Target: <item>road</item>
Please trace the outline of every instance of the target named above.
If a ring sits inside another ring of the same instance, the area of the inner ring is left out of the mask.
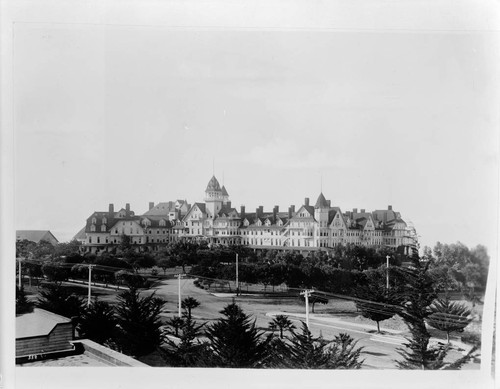
[[[200,306],[193,311],[193,316],[196,320],[209,322],[221,317],[220,311],[228,304],[234,300],[240,305],[244,312],[255,318],[257,327],[265,329],[276,314],[285,314],[294,322],[298,329],[301,325],[300,321],[305,321],[304,307],[299,300],[282,301],[260,298],[253,296],[236,296],[232,294],[214,294],[193,285],[193,279],[180,280],[181,288],[181,299],[190,296],[195,298],[200,302]],[[310,329],[314,336],[322,335],[326,339],[332,339],[340,333],[346,333],[359,341],[357,345],[363,347],[364,368],[371,369],[397,369],[394,361],[402,358],[395,350],[406,340],[396,331],[384,331],[384,335],[376,334],[376,326],[346,321],[345,318],[310,314]],[[166,280],[153,289],[157,295],[163,297],[167,302],[163,313],[164,317],[171,317],[177,314],[178,288],[179,284],[177,280]]]

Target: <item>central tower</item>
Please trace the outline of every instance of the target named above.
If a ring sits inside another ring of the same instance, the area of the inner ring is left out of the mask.
[[[206,208],[207,212],[212,218],[217,215],[220,210],[221,210],[224,199],[223,192],[218,181],[214,175],[210,180],[205,191],[205,198],[204,200],[206,204]]]

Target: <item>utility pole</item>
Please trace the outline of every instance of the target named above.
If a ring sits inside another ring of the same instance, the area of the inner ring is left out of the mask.
[[[179,272],[178,277],[178,315],[180,319],[182,315],[181,310],[181,276],[182,276]]]
[[[92,267],[96,265],[89,264],[89,271],[88,288],[88,299],[87,306],[90,307],[91,299],[91,277]]]
[[[388,254],[386,257],[387,262],[386,269],[386,290],[390,289],[389,288],[389,261],[390,257]]]
[[[299,294],[304,295],[305,299],[306,311],[306,325],[309,330],[309,299],[310,295],[315,291],[312,289],[308,290],[305,290]]]
[[[238,253],[236,253],[236,291],[237,297],[239,294],[239,286],[238,269]]]
[[[21,289],[22,285],[21,268],[21,258],[18,258],[19,264],[18,279],[19,289]]]

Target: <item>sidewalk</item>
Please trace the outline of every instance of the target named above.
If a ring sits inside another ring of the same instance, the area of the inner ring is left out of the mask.
[[[355,323],[342,319],[331,317],[320,316],[315,314],[309,314],[309,319],[321,322],[333,324],[343,324],[354,327],[362,328],[368,330],[377,330],[377,326],[363,323]],[[305,314],[296,313],[278,312],[269,312],[265,315],[271,317],[278,315],[284,315],[292,317],[300,318],[305,320]],[[397,335],[403,333],[403,331],[401,331],[390,329],[383,329],[381,326],[381,330],[385,332]]]
[[[320,316],[313,314],[309,314],[309,319],[318,322],[333,324],[341,324],[354,327],[362,328],[366,330],[377,330],[377,326],[364,323],[354,323],[348,320],[331,317]],[[384,329],[381,325],[381,331],[382,331],[393,335],[384,336],[384,335],[375,333],[371,334],[374,341],[381,341],[383,340],[388,343],[400,344],[406,341],[405,337],[400,335],[406,332],[390,329]],[[459,352],[463,355],[466,355],[473,346],[469,345],[454,339],[450,341],[451,346],[457,350],[464,350]],[[305,320],[305,314],[297,313],[292,313],[276,311],[266,312],[266,316],[271,317],[278,315],[283,315],[298,318]],[[434,345],[440,343],[446,343],[442,339],[431,337],[429,344]]]

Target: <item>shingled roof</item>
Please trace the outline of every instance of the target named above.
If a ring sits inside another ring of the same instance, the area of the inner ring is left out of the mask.
[[[206,191],[206,192],[213,191],[222,192],[222,190],[218,181],[214,175],[210,180],[207,186]]]
[[[229,196],[229,195],[224,185],[222,187],[222,192],[223,196]]]
[[[327,201],[323,194],[324,193],[320,193],[320,195],[319,195],[316,203],[314,208],[328,208],[329,206]]]
[[[143,214],[145,216],[165,216],[169,214],[169,212],[174,211],[176,210],[175,206],[175,202],[171,201],[167,201],[169,202],[161,202]]]
[[[33,242],[38,243],[43,240],[47,241],[53,244],[55,243],[59,243],[57,239],[49,230],[16,230],[16,240],[28,240]]]

